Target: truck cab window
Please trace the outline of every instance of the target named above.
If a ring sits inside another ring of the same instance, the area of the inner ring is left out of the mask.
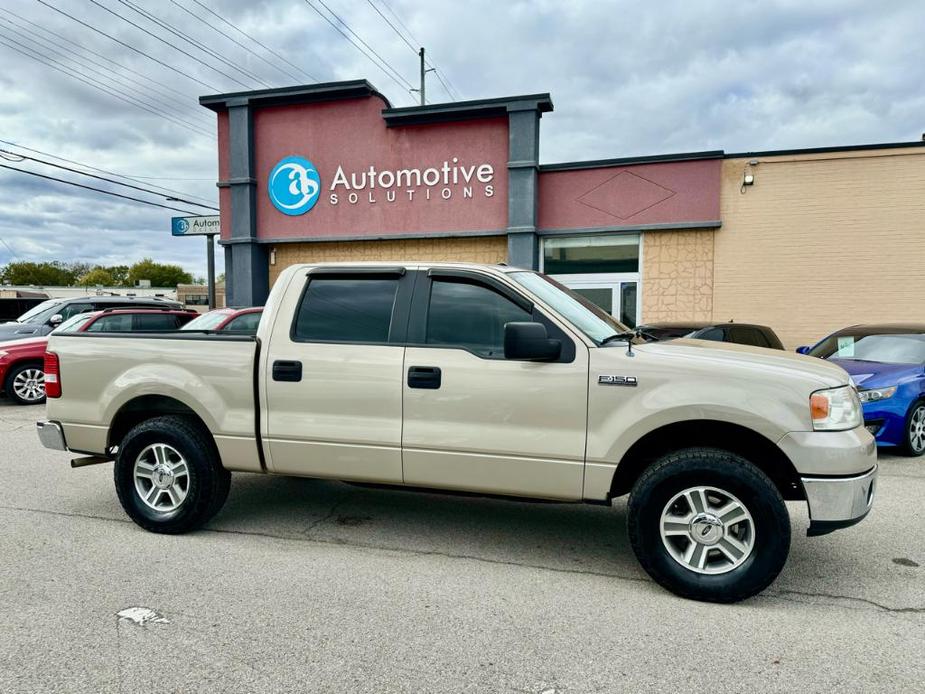
[[[298,307],[292,334],[293,339],[297,341],[348,342],[367,343],[386,343],[389,339],[391,320],[398,284],[398,279],[368,278],[339,278],[311,279]]]
[[[531,314],[500,294],[485,286],[468,282],[433,280],[427,317],[426,344],[458,347],[469,350],[481,356],[503,359],[504,325],[509,322],[533,320]]]

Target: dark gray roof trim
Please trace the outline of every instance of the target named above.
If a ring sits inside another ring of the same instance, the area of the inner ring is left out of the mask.
[[[411,107],[389,108],[383,110],[383,116],[388,126],[399,126],[447,122],[503,116],[512,111],[527,110],[535,110],[542,114],[553,110],[553,103],[548,93],[454,102]]]
[[[388,99],[366,80],[357,80],[311,84],[269,89],[201,96],[199,100],[199,104],[216,112],[225,111],[231,105],[269,106],[297,104],[374,96],[381,98],[388,109],[391,105]]]
[[[736,158],[747,158],[809,154],[817,154],[888,149],[895,149],[915,147],[925,147],[925,140],[921,141],[879,143],[855,145],[779,150],[730,153],[725,154],[725,158],[729,159]]]
[[[558,163],[544,164],[539,165],[540,171],[556,171],[575,170],[652,163],[717,159],[723,158],[725,153],[721,150],[706,151],[632,157]]]

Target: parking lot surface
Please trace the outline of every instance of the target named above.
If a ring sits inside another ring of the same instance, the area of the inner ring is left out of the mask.
[[[806,505],[793,504],[793,539],[789,563],[775,584],[762,595],[734,606],[703,604],[674,597],[649,580],[637,564],[625,537],[625,499],[612,507],[531,503],[369,488],[323,481],[235,474],[228,504],[206,530],[178,537],[149,534],[128,521],[117,502],[110,463],[72,471],[69,454],[41,449],[32,424],[44,411],[0,402],[0,691],[128,692],[133,691],[603,692],[674,691],[923,691],[925,678],[925,461],[882,455],[878,497],[871,515],[859,526],[820,538],[806,538]]]

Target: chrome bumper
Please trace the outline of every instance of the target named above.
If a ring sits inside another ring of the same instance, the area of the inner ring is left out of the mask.
[[[875,493],[877,473],[877,465],[864,474],[848,477],[805,477],[801,478],[809,508],[810,525],[806,535],[813,536],[826,534],[835,530],[853,525],[861,521],[871,509]]]
[[[56,422],[42,421],[36,422],[36,428],[39,439],[43,446],[50,449],[63,451],[67,450],[64,434],[61,425]]]

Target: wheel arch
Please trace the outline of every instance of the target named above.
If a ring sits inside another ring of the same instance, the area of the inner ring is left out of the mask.
[[[178,415],[194,421],[208,436],[215,445],[214,439],[206,423],[190,406],[173,397],[163,395],[145,394],[132,399],[123,404],[112,419],[107,436],[107,451],[121,444],[127,433],[134,427],[143,422],[160,416],[171,415]]]
[[[707,447],[721,449],[741,456],[756,466],[769,477],[786,500],[804,500],[805,496],[799,476],[792,462],[775,443],[760,433],[738,424],[710,419],[680,421],[664,425],[649,432],[636,441],[626,452],[619,462],[613,476],[609,494],[611,498],[629,493],[635,483],[646,469],[665,454],[688,447]]]

